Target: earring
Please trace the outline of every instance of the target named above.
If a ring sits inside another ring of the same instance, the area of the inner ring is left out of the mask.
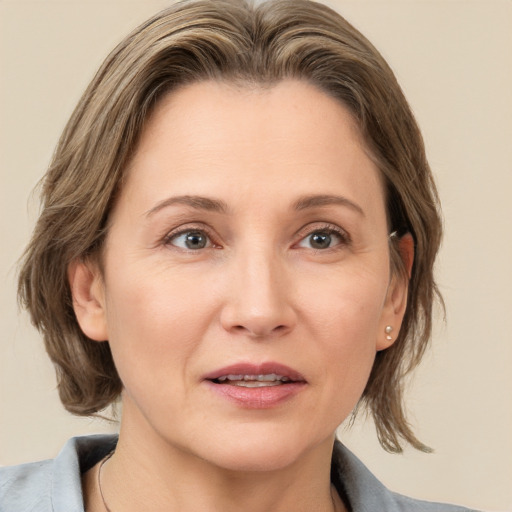
[[[390,335],[391,331],[392,333],[393,327],[389,325],[385,327],[386,338],[389,342],[390,341],[392,340],[392,336]]]

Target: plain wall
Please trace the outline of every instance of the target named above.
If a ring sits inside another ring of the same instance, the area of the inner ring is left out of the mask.
[[[395,70],[422,128],[444,208],[446,234],[437,269],[439,282],[447,304],[447,324],[438,321],[432,348],[413,381],[408,398],[412,420],[421,439],[436,450],[431,456],[407,450],[404,455],[388,455],[378,446],[371,422],[357,422],[350,431],[342,427],[339,435],[385,483],[397,491],[420,498],[456,502],[488,511],[512,511],[512,199],[512,2],[508,0],[329,1],[376,45]],[[69,436],[116,429],[104,421],[74,418],[63,410],[57,395],[53,370],[45,355],[40,338],[24,315],[17,312],[15,291],[16,261],[28,239],[38,210],[37,200],[29,195],[46,168],[59,135],[78,98],[106,54],[133,27],[170,2],[151,0],[100,1],[4,0],[0,2],[1,71],[0,180],[0,424],[0,464],[11,464],[54,456]]]

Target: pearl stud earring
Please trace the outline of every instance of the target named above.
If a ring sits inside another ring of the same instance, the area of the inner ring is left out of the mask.
[[[389,325],[385,327],[386,338],[389,342],[390,341],[392,340],[392,336],[390,335],[391,331],[392,333],[393,327]]]

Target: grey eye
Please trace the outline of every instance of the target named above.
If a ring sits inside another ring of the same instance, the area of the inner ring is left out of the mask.
[[[340,235],[334,232],[324,231],[316,231],[311,233],[302,240],[299,244],[300,247],[304,247],[319,250],[331,248],[331,247],[340,243],[341,239]]]
[[[208,237],[204,232],[195,230],[190,230],[174,236],[171,240],[172,245],[185,249],[192,250],[197,250],[209,247],[211,243]]]

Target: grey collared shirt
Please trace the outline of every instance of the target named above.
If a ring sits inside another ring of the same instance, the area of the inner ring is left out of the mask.
[[[117,436],[96,435],[70,439],[55,459],[9,467],[0,468],[0,512],[84,512],[81,482],[81,474],[90,468],[116,447]],[[333,451],[332,479],[339,492],[348,502],[352,512],[464,512],[477,511],[457,506],[415,500],[392,492],[382,485],[354,454],[337,441]]]

